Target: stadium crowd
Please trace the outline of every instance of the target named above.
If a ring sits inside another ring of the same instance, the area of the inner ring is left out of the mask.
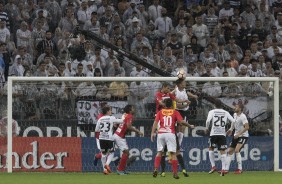
[[[97,77],[104,76],[117,77],[124,76],[137,77],[157,76],[155,72],[104,46],[93,40],[87,40],[84,35],[73,36],[75,28],[90,31],[96,34],[101,38],[120,48],[137,55],[145,61],[174,75],[180,68],[184,68],[188,77],[208,76],[213,77],[269,77],[274,76],[282,78],[282,0],[176,0],[128,0],[18,0],[1,0],[0,5],[0,96],[6,96],[6,81],[9,76],[34,76],[43,77],[62,76]],[[40,87],[29,85],[14,88],[14,96],[19,98],[25,94],[24,105],[31,110],[42,103],[47,112],[51,110],[56,101],[50,101],[34,99],[36,95],[61,95],[60,99],[65,101],[62,105],[68,107],[69,100],[73,97],[94,96],[99,99],[109,99],[115,97],[120,99],[127,98],[129,102],[140,106],[140,117],[144,116],[147,104],[153,103],[156,90],[160,89],[161,83],[134,82],[130,83],[119,82],[103,83],[96,84],[83,82],[74,87],[67,84],[60,86],[55,83]],[[216,83],[206,83],[201,91],[215,97],[223,95],[230,95],[230,88],[236,94],[266,95],[270,93],[271,86],[257,83],[251,87],[242,89],[238,86],[223,87]],[[80,54],[73,54],[73,48],[78,49]],[[153,85],[155,91],[149,92]],[[191,82],[192,86],[197,84]]]

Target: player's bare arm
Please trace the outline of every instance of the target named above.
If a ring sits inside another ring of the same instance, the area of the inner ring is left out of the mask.
[[[157,121],[154,121],[154,122],[151,132],[151,141],[154,142],[154,139],[156,135],[157,127]]]
[[[128,127],[127,126],[128,130],[135,132],[140,136],[143,136],[144,135],[143,132],[140,131],[134,127],[130,124],[131,125],[127,125]]]
[[[182,120],[178,122],[180,124],[186,126],[190,128],[195,128],[195,126],[190,124],[184,120]]]

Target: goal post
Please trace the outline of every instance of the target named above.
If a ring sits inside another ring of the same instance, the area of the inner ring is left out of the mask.
[[[94,84],[97,82],[111,82],[116,81],[129,83],[134,81],[145,82],[151,82],[155,81],[162,82],[175,82],[177,78],[175,77],[9,77],[7,85],[7,100],[8,98],[7,109],[8,122],[7,125],[7,162],[6,164],[7,170],[10,174],[13,170],[13,137],[12,133],[13,129],[12,125],[13,117],[13,85],[18,82],[53,82],[93,82]],[[273,83],[273,110],[272,114],[273,120],[273,141],[274,146],[273,157],[273,171],[282,171],[281,166],[279,166],[280,157],[279,148],[279,79],[275,77],[266,77],[262,78],[258,77],[204,77],[187,77],[186,80],[188,82],[195,82],[199,83],[210,82],[219,82],[231,83],[236,82],[243,83],[247,83],[266,82]],[[48,159],[47,156],[42,159]]]

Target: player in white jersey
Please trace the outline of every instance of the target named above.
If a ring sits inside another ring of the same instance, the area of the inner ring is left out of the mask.
[[[240,104],[235,106],[235,111],[234,116],[235,122],[231,124],[231,126],[229,130],[227,131],[227,135],[231,134],[231,133],[235,127],[235,132],[228,150],[228,154],[226,164],[226,172],[227,174],[230,166],[232,156],[235,150],[236,159],[238,164],[238,168],[235,170],[235,174],[241,174],[242,172],[242,161],[240,151],[243,148],[247,141],[249,136],[248,130],[249,128],[249,124],[246,115],[243,113],[242,112],[244,108],[244,106]]]
[[[232,124],[235,121],[233,117],[228,112],[221,108],[221,101],[217,99],[215,103],[216,108],[210,111],[209,110],[208,116],[206,122],[206,131],[207,133],[211,125],[211,128],[209,140],[209,158],[212,167],[208,174],[214,173],[212,172],[216,171],[216,170],[214,158],[214,148],[216,148],[220,151],[221,157],[222,167],[221,172],[221,176],[224,176],[226,163],[226,151],[227,147],[226,140],[226,132],[225,128],[229,120]]]
[[[181,115],[184,120],[184,121],[188,122],[190,112],[189,111],[189,105],[191,102],[189,101],[189,97],[194,98],[199,98],[195,95],[194,95],[188,91],[186,91],[186,81],[183,79],[179,79],[177,80],[176,81],[176,87],[171,93],[175,95],[176,103],[176,109]],[[181,146],[184,135],[184,132],[186,128],[185,126],[182,126],[178,124],[177,127],[176,140],[177,138],[177,153],[176,153],[178,161],[182,169],[182,172],[185,177],[188,177],[188,174],[186,170],[183,157],[181,153]]]
[[[102,153],[102,157],[101,160],[104,170],[104,174],[108,174],[112,172],[109,166],[111,161],[114,156],[114,142],[113,137],[114,129],[114,125],[117,124],[123,123],[123,119],[117,119],[113,116],[110,115],[112,115],[112,111],[110,106],[106,106],[102,108],[102,112],[104,115],[98,121],[96,125],[95,132],[100,132],[99,136],[100,148]]]

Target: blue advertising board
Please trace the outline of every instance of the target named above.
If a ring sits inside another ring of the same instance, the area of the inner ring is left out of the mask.
[[[260,137],[250,137],[247,144],[245,146],[241,151],[243,166],[243,170],[263,170],[261,171],[273,170],[274,156],[274,150],[273,137],[267,137],[264,136]],[[205,172],[210,170],[210,164],[208,156],[208,137],[189,137],[183,139],[182,147],[184,151],[182,152],[186,167],[190,172]],[[152,143],[148,137],[141,138],[135,137],[128,137],[127,140],[130,150],[130,154],[136,156],[136,161],[128,167],[128,171],[139,172],[152,172],[154,163],[154,159],[156,152],[156,142]],[[95,138],[89,138],[82,138],[82,170],[85,172],[98,171],[102,171],[101,162],[98,162],[98,166],[94,166],[94,156],[98,151]],[[221,168],[221,164],[219,152],[215,151],[215,159],[217,168]],[[233,160],[230,167],[230,171],[234,171],[237,167],[237,163]],[[116,160],[120,155],[119,149],[115,152],[115,156],[113,160]],[[280,136],[280,153],[282,153],[282,139]],[[112,170],[116,169],[115,164],[114,166],[113,161],[111,165]],[[167,171],[171,171],[170,165],[167,164]],[[282,165],[282,159],[280,155],[280,168]],[[228,142],[232,141],[228,138]]]

